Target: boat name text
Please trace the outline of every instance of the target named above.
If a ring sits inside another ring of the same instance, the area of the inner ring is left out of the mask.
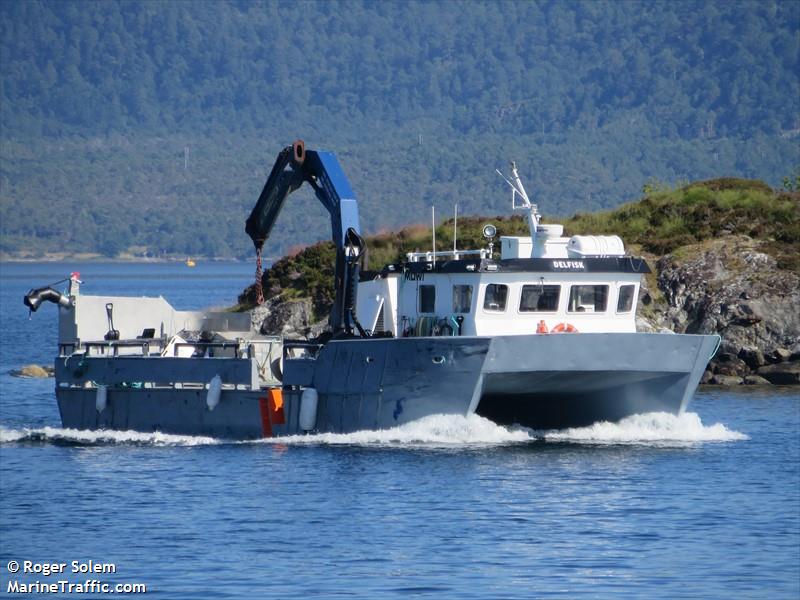
[[[584,261],[580,260],[554,260],[552,263],[553,268],[558,269],[579,269],[584,270],[585,266]]]
[[[406,271],[404,277],[406,281],[424,281],[425,277],[425,272],[416,272]]]

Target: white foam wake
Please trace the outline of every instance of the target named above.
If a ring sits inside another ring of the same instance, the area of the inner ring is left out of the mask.
[[[210,437],[176,435],[157,432],[147,433],[132,431],[101,430],[95,431],[48,427],[36,428],[10,429],[0,426],[0,444],[31,442],[57,443],[83,445],[140,445],[163,446],[193,446],[219,444],[223,441]]]
[[[367,430],[344,434],[327,433],[289,436],[262,440],[269,443],[388,446],[417,447],[491,446],[529,442],[535,439],[531,430],[519,428],[505,428],[483,417],[474,414],[467,417],[456,415],[432,415],[394,428],[382,430]]]
[[[630,416],[617,423],[601,422],[586,427],[544,432],[543,437],[547,441],[600,444],[638,444],[656,446],[665,446],[684,445],[705,442],[725,442],[749,439],[747,435],[729,429],[723,424],[704,425],[697,413],[685,413],[678,416],[667,413],[658,412]]]
[[[659,447],[683,446],[709,442],[726,442],[749,439],[746,435],[730,429],[721,423],[705,426],[695,412],[677,416],[666,413],[650,413],[631,416],[617,423],[602,422],[585,427],[559,430],[537,431],[518,426],[504,427],[475,414],[466,417],[455,415],[432,415],[404,425],[384,430],[367,430],[344,434],[327,433],[286,436],[238,443],[260,443],[294,445],[347,445],[389,447],[469,448],[543,442],[600,445],[645,445]],[[0,426],[0,444],[34,442],[91,445],[200,446],[232,443],[231,441],[202,436],[175,435],[158,432],[151,433],[106,430],[96,431],[56,428],[52,427],[11,429]]]

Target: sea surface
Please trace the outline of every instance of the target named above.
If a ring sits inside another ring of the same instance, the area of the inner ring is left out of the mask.
[[[83,294],[161,295],[180,309],[230,305],[253,277],[253,265],[209,263],[190,268],[182,264],[0,264],[0,597],[17,597],[13,582],[65,585],[146,584],[146,597],[167,598],[730,598],[800,598],[800,400],[797,389],[702,390],[683,417],[656,414],[636,416],[621,423],[550,432],[500,427],[481,418],[432,417],[391,431],[297,437],[242,443],[216,439],[127,432],[91,432],[60,429],[52,379],[19,378],[9,372],[30,363],[51,364],[56,351],[56,308],[48,303],[30,318],[21,298],[26,291],[81,272]],[[64,564],[63,573],[42,574],[42,563]],[[105,572],[84,572],[90,563]]]

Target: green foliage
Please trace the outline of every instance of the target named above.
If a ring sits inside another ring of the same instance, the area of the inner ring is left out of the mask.
[[[798,16],[794,2],[678,3],[639,2],[634,11],[624,2],[582,2],[547,4],[528,2],[301,2],[290,3],[54,2],[4,1],[0,7],[0,53],[3,57],[3,120],[11,133],[103,135],[109,130],[210,131],[220,126],[235,130],[272,128],[276,116],[294,128],[318,127],[327,120],[369,119],[391,125],[426,119],[446,123],[462,135],[475,130],[561,135],[576,126],[595,129],[633,109],[650,118],[639,126],[670,137],[690,138],[774,133],[797,128]]]
[[[242,228],[278,150],[299,136],[311,147],[336,151],[358,195],[364,230],[374,232],[425,220],[430,204],[447,211],[457,202],[462,214],[489,214],[505,208],[507,199],[493,169],[514,158],[544,213],[562,214],[611,208],[640,193],[657,196],[681,181],[732,173],[763,179],[776,186],[800,159],[800,51],[800,20],[795,2],[642,2],[633,11],[625,2],[204,2],[98,2],[6,0],[0,10],[0,251],[142,252],[148,256],[183,255],[246,257],[253,253]],[[328,238],[328,218],[308,193],[289,201],[266,251],[278,257],[291,246]]]
[[[665,254],[685,245],[728,234],[742,234],[765,240],[773,240],[786,245],[786,249],[800,250],[800,193],[776,193],[761,181],[730,178],[722,178],[694,183],[673,191],[664,191],[648,196],[639,202],[625,205],[613,211],[588,215],[576,215],[564,223],[567,234],[618,234],[629,244],[636,244],[646,251],[656,254]]]
[[[654,178],[650,178],[642,187],[642,194],[646,196],[667,191],[671,189],[669,185]]]
[[[565,235],[620,235],[628,247],[633,246],[645,252],[659,255],[682,250],[684,246],[732,234],[743,234],[765,241],[765,249],[777,258],[780,268],[800,271],[800,193],[774,193],[760,181],[726,178],[694,183],[677,190],[665,191],[607,212],[576,215],[564,221]],[[333,268],[335,253],[332,243],[321,243],[301,251],[296,255],[280,259],[265,274],[265,296],[302,297],[313,298],[316,316],[321,317],[328,313],[333,299]],[[407,252],[429,250],[433,241],[429,227],[418,225],[393,233],[385,232],[366,239],[371,268],[377,269],[404,259]],[[481,233],[485,223],[494,223],[500,235],[528,235],[527,222],[517,216],[486,218],[472,217],[460,218],[458,224],[458,249],[473,249],[486,246]],[[437,249],[452,248],[453,220],[448,220],[436,228]],[[243,309],[252,306],[254,296],[251,288],[239,299]],[[657,287],[651,281],[651,290]]]
[[[782,182],[784,190],[791,192],[800,192],[800,166],[796,166],[794,170],[794,174],[791,176],[787,176],[783,178]]]
[[[281,297],[286,300],[301,297],[313,299],[312,307],[316,317],[321,318],[328,313],[334,299],[333,281],[336,252],[332,242],[323,242],[304,249],[299,254],[283,257],[274,263],[264,274],[262,280],[262,288],[265,297]],[[236,310],[246,310],[254,306],[256,297],[255,287],[251,285],[239,296]]]
[[[696,182],[692,184],[685,185],[684,188],[692,190],[695,189],[702,190],[704,194],[706,190],[714,192],[727,190],[750,191],[760,191],[770,195],[773,191],[771,187],[762,181],[730,177],[723,177],[710,180]]]
[[[288,298],[297,296],[312,298],[314,311],[318,317],[323,315],[328,311],[334,300],[333,283],[334,277],[335,249],[331,241],[314,245],[301,252],[302,259],[294,257],[285,257],[279,260],[267,270],[264,280],[264,290],[265,296],[272,296],[281,294]]]

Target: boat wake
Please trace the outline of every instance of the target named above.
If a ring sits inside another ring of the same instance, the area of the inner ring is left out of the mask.
[[[388,447],[409,448],[474,448],[539,443],[560,443],[588,445],[640,445],[658,447],[681,447],[712,442],[729,442],[749,439],[746,435],[728,428],[722,424],[704,425],[697,413],[687,413],[677,416],[666,413],[651,413],[631,416],[617,423],[602,422],[586,427],[560,430],[538,431],[518,426],[504,427],[478,415],[466,417],[450,415],[434,415],[391,429],[340,434],[326,433],[277,437],[251,441],[233,441],[208,437],[108,430],[96,431],[54,428],[54,427],[11,429],[0,426],[0,444],[40,443],[62,445],[130,445],[163,447],[167,446],[188,447],[227,444],[260,444]]]
[[[417,447],[479,447],[534,443],[563,443],[593,445],[642,445],[658,447],[680,447],[711,442],[727,442],[750,439],[746,435],[729,429],[723,424],[704,425],[697,413],[688,413],[678,416],[666,413],[649,413],[629,417],[617,423],[601,422],[587,427],[559,430],[539,431],[519,426],[504,427],[476,414],[466,417],[450,415],[433,415],[408,424],[387,430],[358,432],[347,434],[320,434],[263,439],[267,443]]]
[[[162,447],[167,446],[192,446],[215,445],[225,442],[211,437],[176,435],[157,432],[148,433],[129,431],[102,430],[98,431],[57,428],[53,427],[10,429],[0,426],[0,444],[21,443],[36,443],[60,445],[78,445],[82,446],[101,445],[130,445]]]
[[[270,443],[297,444],[345,445],[401,447],[479,447],[526,443],[536,440],[532,431],[524,428],[508,428],[498,425],[483,417],[474,414],[467,417],[456,415],[433,415],[393,428],[382,430],[367,430],[344,434],[327,433],[289,436],[278,438],[268,438],[260,441]]]
[[[549,442],[562,442],[588,444],[619,445],[682,446],[708,442],[728,442],[750,439],[747,435],[728,428],[722,424],[704,425],[698,414],[689,412],[678,416],[661,412],[629,416],[617,423],[601,422],[586,427],[544,432],[542,437]]]

